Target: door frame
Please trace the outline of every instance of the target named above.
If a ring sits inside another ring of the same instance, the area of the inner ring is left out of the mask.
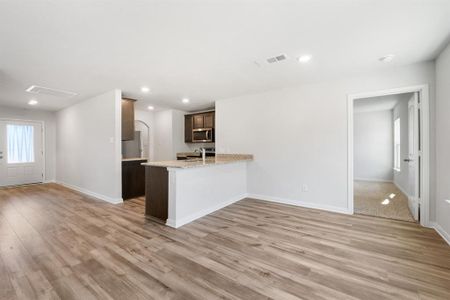
[[[42,146],[42,156],[43,154],[42,161],[42,168],[43,176],[42,183],[43,183],[47,182],[46,171],[46,143],[45,145],[46,140],[46,136],[45,121],[37,120],[31,120],[12,118],[1,118],[0,116],[0,121],[22,122],[37,123],[41,125],[42,133],[42,137],[41,135],[42,141],[41,140]]]
[[[430,227],[429,217],[430,187],[430,117],[429,87],[428,84],[409,86],[404,87],[352,94],[348,95],[347,119],[348,121],[348,171],[348,210],[350,214],[354,214],[354,142],[353,138],[354,130],[354,101],[358,99],[365,98],[398,94],[418,92],[420,99],[421,121],[420,119],[421,131],[421,154],[420,185],[421,190],[420,213],[420,224],[426,227]]]

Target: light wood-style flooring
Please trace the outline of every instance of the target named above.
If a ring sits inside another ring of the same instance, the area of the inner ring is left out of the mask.
[[[0,189],[0,299],[276,299],[450,299],[450,248],[435,231],[412,223],[362,216],[350,216],[250,199],[245,199],[178,229],[174,229],[148,221],[143,216],[143,199],[137,199],[114,205],[90,198],[55,184],[47,184],[9,189]]]

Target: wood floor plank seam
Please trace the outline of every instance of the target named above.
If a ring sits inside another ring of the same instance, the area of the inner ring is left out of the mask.
[[[352,216],[252,199],[244,199],[178,229],[151,222],[144,217],[144,198],[137,198],[115,205],[94,199],[56,184],[44,184],[0,190],[0,299],[272,299],[450,299],[450,247],[434,231],[414,223],[361,216]]]

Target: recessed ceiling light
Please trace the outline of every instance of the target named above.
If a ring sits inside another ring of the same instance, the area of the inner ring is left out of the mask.
[[[147,108],[150,110],[154,110],[154,106],[148,106]]]
[[[31,105],[37,105],[38,103],[38,101],[33,99],[29,101],[28,104]]]
[[[310,61],[312,58],[312,56],[310,55],[303,55],[298,58],[298,62],[302,63],[306,63]]]
[[[395,55],[393,54],[389,54],[384,56],[383,56],[379,58],[379,61],[384,62],[390,62],[394,59]]]
[[[141,90],[143,93],[147,93],[150,92],[150,88],[148,87],[144,87],[146,86],[142,87],[141,86]]]
[[[181,100],[183,101],[182,102],[186,104],[190,102],[191,101],[187,98],[185,98]]]
[[[387,205],[391,202],[390,201],[389,199],[385,199],[380,203],[383,205]]]

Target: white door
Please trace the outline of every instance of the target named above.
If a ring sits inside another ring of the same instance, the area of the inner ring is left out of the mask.
[[[409,207],[412,214],[415,220],[419,220],[419,201],[420,197],[419,192],[419,165],[420,161],[419,140],[419,104],[418,93],[415,93],[414,97],[409,101],[408,106],[408,157],[404,159],[408,166],[409,190],[411,194],[408,200]]]
[[[42,124],[37,122],[14,121],[0,120],[0,186],[16,185],[43,182],[43,147]]]

